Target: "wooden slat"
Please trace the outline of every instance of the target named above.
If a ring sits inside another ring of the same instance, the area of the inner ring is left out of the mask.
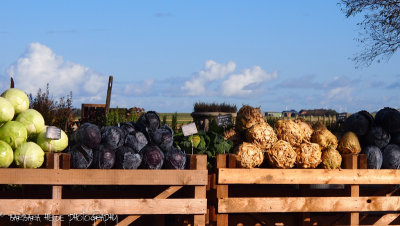
[[[381,169],[377,170],[369,169],[346,169],[338,170],[316,169],[259,169],[261,168],[253,169],[232,169],[222,168],[218,170],[218,183],[221,184],[400,184],[400,170]]]
[[[229,193],[228,192],[229,190],[228,185],[219,185],[218,183],[217,188],[216,195],[218,200],[228,198]],[[226,154],[219,154],[221,155],[217,155],[217,168],[221,169],[224,168],[229,167],[228,155]],[[217,219],[217,226],[228,226],[229,220],[228,215],[226,214],[221,214],[219,211],[216,217]],[[221,175],[217,175],[218,178]],[[217,209],[218,207],[219,203],[218,205],[217,203]]]
[[[52,168],[56,169],[60,169],[60,153],[47,153],[46,158],[47,156],[47,160],[52,160]],[[62,199],[62,186],[52,186],[52,199],[54,200],[58,200]],[[61,221],[54,221],[56,220],[52,221],[52,226],[61,226]]]
[[[155,199],[165,199],[167,198],[182,188],[184,186],[172,186],[167,189],[154,198]],[[119,222],[116,226],[127,226],[140,217],[142,215],[132,215],[125,218],[125,219]]]
[[[205,155],[192,155],[191,157],[192,157],[191,163],[195,163],[190,165],[191,169],[196,169],[207,170],[207,156]],[[194,194],[194,198],[197,199],[206,199],[206,186],[202,185],[203,186],[195,186]],[[206,215],[194,215],[193,218],[193,224],[196,226],[204,226],[206,223]],[[207,176],[207,183],[208,181],[208,174]]]
[[[0,169],[0,184],[26,184],[49,185],[206,185],[208,172],[207,170],[122,170],[82,169],[71,169],[67,170],[61,169],[28,169],[9,168],[5,169]]]
[[[394,214],[387,214],[383,216],[377,221],[373,224],[376,225],[389,225],[391,223],[400,216],[400,214],[396,214],[398,213]]]
[[[359,212],[376,211],[400,211],[400,197],[378,197],[372,196],[374,197],[290,197],[264,198],[260,197],[254,198],[236,198],[218,199],[218,213],[236,213],[259,212],[351,212],[355,211]]]
[[[207,204],[207,199],[64,199],[60,200],[44,199],[0,199],[0,213],[7,215],[16,215],[25,214],[38,215],[51,214],[56,215],[83,214],[206,214]]]

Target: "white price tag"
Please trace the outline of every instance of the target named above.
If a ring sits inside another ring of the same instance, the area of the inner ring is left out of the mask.
[[[46,138],[50,139],[55,140],[61,139],[61,129],[54,126],[48,126],[46,129]]]
[[[182,125],[182,131],[184,135],[184,136],[188,136],[198,133],[197,128],[194,122],[193,123],[185,124],[187,125]]]

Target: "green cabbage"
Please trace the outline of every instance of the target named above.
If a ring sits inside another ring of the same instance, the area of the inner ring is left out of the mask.
[[[6,99],[2,97],[0,97],[0,123],[9,121],[13,119],[15,111],[13,105]]]
[[[21,122],[26,127],[28,134],[28,136],[40,133],[41,131],[45,129],[45,122],[43,116],[37,111],[33,109],[29,109],[22,112],[16,117],[15,121]]]
[[[46,138],[46,129],[42,130],[38,135],[36,143],[46,152],[60,152],[67,148],[68,144],[68,137],[64,131],[62,129],[61,132],[61,138],[56,140]]]
[[[13,161],[14,157],[14,154],[12,149],[9,144],[8,144],[5,142],[0,140],[0,168],[6,168],[10,166]]]
[[[44,152],[40,147],[40,146],[35,143],[31,142],[27,142],[25,143],[24,143],[15,150],[14,156],[14,160],[17,166],[21,168],[38,168],[43,164],[44,160]]]
[[[14,106],[15,114],[21,113],[29,108],[29,101],[28,97],[25,92],[15,88],[10,88],[2,93],[1,96],[5,98]]]
[[[15,121],[9,121],[0,127],[0,140],[2,140],[9,144],[13,149],[15,149],[21,145],[21,144],[26,142],[27,138],[27,131],[25,127],[22,123]]]

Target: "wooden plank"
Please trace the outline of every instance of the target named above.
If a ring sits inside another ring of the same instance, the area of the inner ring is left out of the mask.
[[[61,169],[30,169],[8,168],[6,169],[0,169],[0,184],[25,184],[48,185],[202,185],[206,186],[208,171],[206,170],[123,170],[111,169],[107,170],[97,169],[71,169],[67,170]]]
[[[358,161],[359,155],[347,154],[343,154],[342,157],[342,168],[347,169],[351,169],[353,170],[358,168]],[[347,185],[347,189],[349,190],[349,195],[352,197],[359,197],[359,185],[353,184],[351,185]],[[358,212],[351,212],[349,216],[349,224],[353,226],[354,225],[359,225],[359,221],[360,217]]]
[[[367,169],[367,155],[365,154],[359,154],[358,157],[358,169]]]
[[[182,188],[184,186],[172,186],[167,189],[154,198],[155,199],[165,199],[167,198]],[[125,219],[119,222],[116,226],[126,226],[130,225],[130,224],[141,216],[142,215],[132,215],[125,218]]]
[[[207,156],[205,155],[192,155],[192,159],[191,162],[195,163],[191,165],[191,169],[195,169],[206,170],[207,168]],[[197,199],[206,199],[206,188],[205,184],[200,186],[195,186],[194,194],[194,198]],[[195,226],[202,226],[206,224],[206,215],[194,215],[193,217],[193,221]],[[208,173],[207,175],[207,182],[208,180]]]
[[[47,199],[1,199],[0,213],[7,215],[29,214],[34,215],[38,214],[42,215],[47,214],[59,215],[80,214],[147,214],[206,214],[207,210],[207,199],[63,199],[59,200]]]
[[[303,226],[311,226],[311,216],[309,212],[304,212],[300,214],[300,221],[301,221],[300,225]],[[309,197],[310,195],[310,185],[299,185],[300,191],[302,197]]]
[[[221,185],[217,184],[217,188],[216,195],[218,200],[223,200],[227,198],[228,198],[228,185]],[[217,168],[222,169],[228,166],[229,166],[229,162],[227,165],[228,155],[226,154],[219,154],[221,155],[217,155]],[[216,215],[217,221],[217,226],[228,226],[229,221],[228,223],[229,217],[228,219],[228,214],[221,214],[219,211]],[[217,177],[218,179],[220,175],[218,173]],[[217,202],[217,210],[219,205]]]
[[[234,198],[218,199],[218,213],[241,213],[256,212],[260,213],[262,212],[266,213],[275,212],[351,212],[355,211],[359,212],[382,211],[400,211],[400,197],[379,197],[374,196],[370,197],[284,197],[264,198],[260,197],[254,198]]]
[[[218,183],[221,184],[400,184],[400,170],[380,169],[354,169],[356,170],[348,169],[335,170],[321,169],[263,169],[259,168],[253,169],[232,169],[222,168],[218,170]]]
[[[60,153],[51,153],[49,156],[49,154],[45,157],[49,158],[46,160],[52,159],[52,167],[55,169],[60,169]],[[55,200],[61,200],[62,198],[62,186],[52,186],[52,199]],[[61,221],[57,221],[56,220],[52,221],[52,226],[61,226]]]
[[[388,225],[398,218],[400,215],[400,214],[396,213],[392,213],[394,214],[387,214],[383,216],[377,221],[372,225]]]

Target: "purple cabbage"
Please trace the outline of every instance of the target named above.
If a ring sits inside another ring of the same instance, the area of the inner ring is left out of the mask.
[[[159,115],[154,111],[148,111],[140,116],[136,124],[135,125],[138,130],[145,134],[148,140],[150,140],[150,132],[153,132],[160,128],[161,124],[161,121]]]
[[[105,145],[101,145],[96,149],[94,151],[94,156],[93,167],[99,169],[109,169],[113,168],[115,163],[116,157],[114,150],[109,146]]]
[[[400,132],[396,133],[392,133],[391,136],[391,143],[396,144],[400,144]]]
[[[392,136],[381,127],[379,126],[375,126],[371,128],[367,135],[367,140],[368,144],[372,145],[376,145],[379,149],[385,148],[384,147],[389,144],[391,137]]]
[[[116,168],[123,169],[136,169],[141,165],[142,159],[141,155],[133,150],[133,149],[127,146],[122,146],[116,150]]]
[[[363,110],[358,112],[351,115],[346,119],[344,124],[346,132],[347,131],[351,131],[353,132],[359,137],[366,135],[370,128],[373,124],[373,118],[371,114],[366,111]]]
[[[173,143],[173,130],[167,125],[165,125],[155,131],[150,133],[150,135],[152,143],[158,146],[164,151],[165,151],[172,147]]]
[[[383,168],[390,169],[400,169],[400,146],[395,144],[388,144],[383,151]]]
[[[105,126],[107,127],[103,127],[101,131],[102,144],[106,144],[114,150],[124,145],[125,139],[125,135],[124,131],[120,127],[112,126]]]
[[[390,133],[396,133],[400,132],[400,112],[397,110],[392,108],[386,107],[377,112],[375,116],[375,122],[376,124],[381,126],[387,131]]]
[[[93,162],[93,158],[94,158],[93,154],[93,150],[84,146],[79,144],[74,144],[76,145],[70,146],[68,147],[67,151],[71,156],[71,168],[78,169],[85,169],[90,168]]]
[[[368,146],[364,148],[362,152],[367,155],[367,168],[370,169],[379,169],[382,167],[383,161],[383,156],[381,151],[379,147],[375,146]]]
[[[165,167],[169,169],[184,169],[186,164],[186,154],[181,151],[181,150],[177,148],[172,146],[166,151],[165,160]]]
[[[83,123],[73,135],[72,139],[74,143],[79,144],[81,144],[90,149],[93,149],[98,147],[101,141],[101,132],[98,126],[94,124],[88,123]]]
[[[122,123],[120,127],[125,133],[125,134],[129,134],[136,131],[135,127],[135,123],[133,122],[125,122],[127,123]]]
[[[160,148],[154,145],[146,145],[140,152],[140,153],[142,156],[142,161],[141,168],[150,169],[161,169],[163,165],[164,159],[164,155]]]
[[[149,143],[146,137],[142,132],[136,131],[137,132],[133,132],[127,135],[125,139],[125,146],[127,146],[131,148],[135,151],[138,152]]]

